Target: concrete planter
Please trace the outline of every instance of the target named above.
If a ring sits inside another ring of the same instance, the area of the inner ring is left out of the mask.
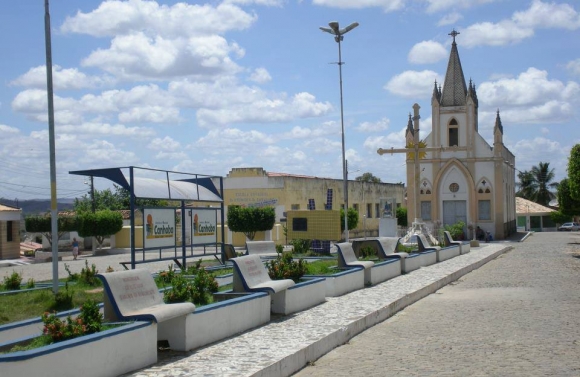
[[[401,263],[400,259],[391,259],[376,263],[375,265],[369,269],[370,271],[370,284],[375,285],[401,275]]]
[[[325,279],[325,297],[337,297],[356,290],[364,288],[364,270],[353,268],[351,269],[346,269],[331,275],[306,275],[305,278],[321,278]]]
[[[304,310],[319,304],[325,301],[326,287],[325,279],[321,278],[304,278],[305,281],[303,281],[289,288],[273,294],[271,296],[272,299],[271,308],[272,313],[287,315]]]
[[[186,331],[179,333],[179,329],[174,326],[173,330],[177,333],[172,334],[172,338],[177,340],[170,345],[173,350],[182,351],[189,351],[240,333],[270,322],[270,299],[269,294],[262,292],[243,294],[234,294],[236,297],[197,308],[194,312],[184,317]],[[222,294],[216,294],[217,299],[227,297],[230,293],[226,292]],[[173,331],[169,328],[164,331]]]
[[[453,245],[455,246],[451,246],[444,248],[443,248],[437,251],[437,262],[441,262],[455,257],[460,255],[461,251],[461,247],[458,245]]]
[[[116,376],[148,366],[157,362],[157,327],[155,323],[145,322],[133,322],[119,327],[94,334],[84,336],[31,350],[0,355],[0,369],[5,376],[46,376],[77,377],[80,373],[83,377],[100,376]],[[4,343],[0,348],[11,347],[11,343]]]
[[[418,257],[422,268],[423,267],[424,267],[432,265],[436,263],[437,263],[437,250],[430,250],[419,253],[419,257]]]

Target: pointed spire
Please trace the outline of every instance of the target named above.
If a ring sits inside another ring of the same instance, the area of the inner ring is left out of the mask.
[[[410,112],[409,114],[409,118],[407,126],[407,131],[405,132],[412,134],[410,135],[414,135],[414,129],[413,125],[412,116]]]
[[[432,94],[432,98],[435,99],[440,103],[441,96],[437,86],[437,82],[435,79],[433,92]]]
[[[458,106],[466,104],[467,87],[465,81],[457,48],[457,45],[454,38],[460,33],[454,30],[448,34],[453,37],[453,41],[446,73],[443,89],[441,103],[442,106]]]
[[[494,132],[495,134],[498,130],[503,136],[503,127],[501,121],[499,109],[497,109],[496,119],[495,123]]]

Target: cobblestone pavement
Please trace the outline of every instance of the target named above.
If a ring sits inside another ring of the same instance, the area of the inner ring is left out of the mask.
[[[580,376],[580,245],[580,233],[537,233],[522,243],[514,244],[514,249],[429,296],[408,307],[394,316],[351,339],[349,343],[333,350],[296,374],[297,377],[346,376]]]
[[[159,354],[158,364],[130,374],[138,377],[151,376],[288,376],[297,371],[309,362],[315,360],[337,346],[346,342],[355,335],[384,320],[406,306],[444,286],[508,250],[512,244],[492,243],[474,249],[469,253],[395,278],[383,283],[338,297],[327,298],[326,302],[308,310],[289,316],[280,317],[263,326],[203,348],[189,352],[163,352]],[[383,358],[381,365],[386,365],[387,360]],[[378,374],[383,375],[384,370],[381,368]],[[355,365],[359,364],[357,360],[351,360]]]

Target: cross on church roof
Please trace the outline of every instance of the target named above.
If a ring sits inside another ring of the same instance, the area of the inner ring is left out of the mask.
[[[453,43],[455,43],[455,37],[459,34],[461,33],[457,32],[454,28],[451,33],[447,34],[453,37]]]

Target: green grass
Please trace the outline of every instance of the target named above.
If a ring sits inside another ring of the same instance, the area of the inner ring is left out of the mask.
[[[338,260],[320,260],[312,262],[307,264],[307,275],[329,275],[338,272],[336,268],[338,264]],[[335,269],[332,269],[333,266]]]

